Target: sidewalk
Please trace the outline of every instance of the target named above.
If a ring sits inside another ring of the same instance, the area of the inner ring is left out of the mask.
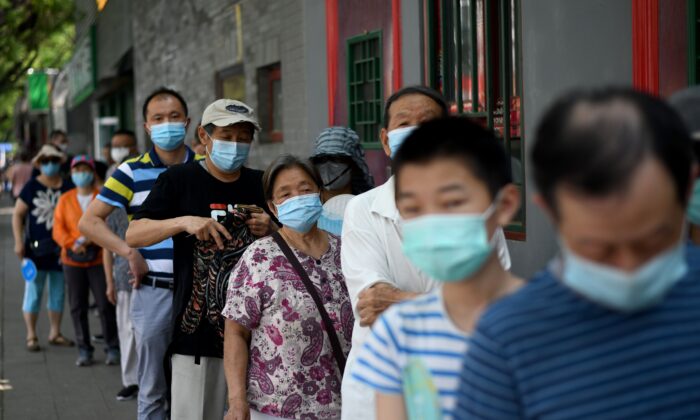
[[[19,263],[13,251],[10,202],[4,196],[0,203],[0,269],[3,274],[0,278],[0,379],[8,380],[12,390],[0,391],[0,420],[29,420],[60,419],[72,420],[93,419],[131,419],[136,417],[136,401],[116,402],[115,395],[121,388],[121,378],[119,366],[104,366],[104,354],[101,345],[96,345],[95,366],[76,368],[77,349],[47,346],[48,324],[45,303],[46,289],[44,295],[38,327],[39,342],[42,348],[41,352],[31,353],[25,350],[25,331],[21,310],[24,282],[19,273]],[[62,332],[67,337],[74,340],[74,333],[69,313],[66,293]],[[99,321],[91,315],[91,330],[92,334],[100,332]]]

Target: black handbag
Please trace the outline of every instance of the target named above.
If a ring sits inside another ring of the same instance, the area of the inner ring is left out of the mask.
[[[39,240],[29,241],[29,246],[33,255],[36,257],[56,256],[60,254],[60,248],[52,238],[45,238]]]
[[[93,245],[89,245],[86,249],[84,253],[81,254],[75,253],[70,249],[66,249],[68,257],[75,262],[81,263],[85,263],[94,261],[97,257],[99,250],[100,252],[100,247]]]

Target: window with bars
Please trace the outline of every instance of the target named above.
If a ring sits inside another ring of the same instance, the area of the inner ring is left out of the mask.
[[[374,148],[381,148],[378,137],[382,122],[382,105],[383,101],[382,88],[382,42],[381,31],[375,31],[347,39],[347,76],[349,123],[350,127],[357,132],[365,147]]]
[[[258,93],[258,107],[257,112],[261,127],[260,138],[262,142],[283,142],[282,121],[282,95],[281,66],[279,62],[271,65],[259,68],[257,71]]]
[[[424,19],[425,67],[426,83],[444,94],[453,114],[463,114],[479,120],[498,134],[510,156],[514,182],[522,192],[523,204],[525,196],[524,152],[522,133],[521,92],[521,64],[519,4],[521,0],[423,0]],[[505,232],[510,239],[524,240],[526,231],[525,204]]]

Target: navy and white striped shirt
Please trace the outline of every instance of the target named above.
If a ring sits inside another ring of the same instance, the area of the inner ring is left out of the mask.
[[[638,419],[643,418],[684,419],[700,419],[700,249],[688,245],[686,252],[689,269],[687,275],[675,285],[662,303],[650,309],[630,314],[609,310],[582,298],[564,286],[551,271],[539,274],[517,293],[494,304],[483,316],[472,339],[463,367],[458,405],[457,419]]]
[[[124,162],[115,170],[110,178],[105,183],[97,199],[109,205],[126,210],[129,220],[136,213],[149,194],[158,176],[168,168],[159,158],[154,148],[149,152]],[[173,240],[169,238],[154,245],[138,249],[149,267],[148,276],[169,281],[173,279]],[[195,154],[186,146],[186,152],[185,163],[195,159]]]
[[[375,323],[351,371],[352,378],[369,386],[379,393],[403,395],[409,418],[432,419],[451,419],[456,402],[456,395],[463,356],[467,349],[468,336],[453,324],[445,310],[441,288],[427,295],[391,306]]]

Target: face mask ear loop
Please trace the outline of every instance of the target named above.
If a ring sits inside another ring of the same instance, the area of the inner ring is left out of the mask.
[[[497,205],[500,203],[503,192],[501,189],[496,195],[493,201],[489,207],[482,215],[485,225],[489,218],[495,213]],[[498,231],[501,227],[498,225],[489,239],[489,243],[493,246],[495,246],[496,238]]]

